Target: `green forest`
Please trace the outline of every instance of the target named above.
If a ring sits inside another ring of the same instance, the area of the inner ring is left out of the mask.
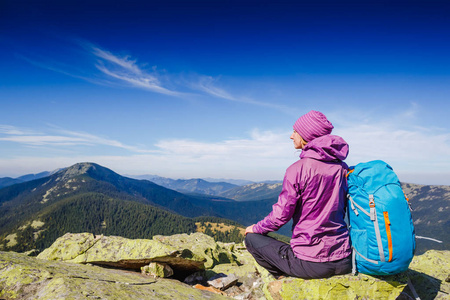
[[[99,193],[84,193],[57,202],[49,206],[32,219],[45,223],[41,228],[34,228],[29,224],[20,228],[16,239],[17,243],[13,246],[7,247],[7,240],[3,240],[2,249],[11,251],[22,252],[34,249],[41,251],[48,247],[59,237],[68,232],[73,233],[87,232],[97,235],[114,235],[134,239],[141,238],[150,239],[155,235],[171,235],[179,233],[192,233],[196,231],[196,222],[220,222],[235,226],[235,230],[227,232],[209,231],[205,233],[211,236],[217,241],[228,242],[242,242],[243,238],[236,227],[241,225],[233,221],[212,217],[187,218],[150,205],[132,201],[114,199]]]

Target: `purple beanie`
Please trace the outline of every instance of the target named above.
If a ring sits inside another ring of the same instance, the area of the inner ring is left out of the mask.
[[[306,141],[308,142],[318,137],[328,134],[332,133],[333,125],[328,120],[324,114],[318,111],[312,110],[306,114],[302,116],[297,120],[293,126],[294,130]]]

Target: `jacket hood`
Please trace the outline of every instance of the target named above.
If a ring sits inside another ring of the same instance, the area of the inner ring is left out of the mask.
[[[338,160],[343,161],[348,155],[349,147],[346,141],[341,137],[334,135],[327,134],[323,136],[316,138],[309,142],[307,144],[302,151],[299,158],[311,158],[316,159],[322,161],[333,161]]]

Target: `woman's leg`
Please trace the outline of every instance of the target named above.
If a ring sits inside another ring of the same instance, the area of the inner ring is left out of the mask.
[[[250,252],[257,262],[260,265],[269,271],[273,276],[278,277],[285,274],[285,270],[289,268],[287,259],[283,257],[282,253],[286,252],[285,248],[290,248],[290,245],[277,240],[265,235],[258,234],[254,233],[248,233],[245,238],[245,245],[248,251]]]
[[[253,233],[248,233],[245,238],[245,244],[248,250],[259,264],[265,268],[276,277],[283,275],[287,275],[306,279],[317,278],[325,278],[330,277],[336,274],[344,274],[350,272],[351,268],[351,257],[339,261],[331,262],[322,262],[324,263],[305,261],[300,259],[295,256],[290,245],[267,236]]]

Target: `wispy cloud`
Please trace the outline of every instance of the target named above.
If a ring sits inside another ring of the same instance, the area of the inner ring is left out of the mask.
[[[68,76],[75,78],[81,79],[96,84],[100,84],[105,85],[101,80],[90,77],[84,74],[84,72],[80,70],[76,67],[72,65],[70,65],[44,57],[40,57],[36,56],[33,58],[24,55],[16,54],[16,56],[20,58],[37,67],[48,70]]]
[[[128,56],[122,56],[115,55],[110,52],[91,45],[89,48],[91,54],[97,58],[97,62],[94,66],[105,75],[109,77],[134,87],[145,89],[154,92],[174,96],[182,96],[184,93],[169,89],[163,86],[156,72],[151,72],[143,69],[137,64],[137,60],[133,60]]]
[[[32,130],[28,129],[19,128],[14,126],[8,125],[4,125],[0,124],[0,134],[7,135],[14,135],[18,136],[30,134],[35,134],[36,132]]]
[[[142,74],[142,70],[136,65],[137,60],[131,60],[130,61],[129,56],[121,57],[116,56],[109,52],[94,46],[91,46],[91,50],[94,55],[107,61],[111,62],[120,66],[127,70],[128,70],[135,74],[140,75]]]
[[[17,143],[30,146],[49,146],[53,147],[76,146],[89,146],[102,145],[111,147],[124,149],[136,153],[148,153],[152,151],[129,145],[125,144],[116,140],[105,138],[87,133],[71,131],[55,127],[49,130],[55,133],[53,134],[39,132],[27,129],[18,128],[14,126],[6,125],[0,125],[0,141]]]
[[[220,78],[214,78],[210,76],[199,76],[198,80],[191,82],[190,86],[194,89],[198,90],[212,96],[232,101],[244,103],[259,106],[265,107],[278,110],[283,112],[287,114],[292,114],[292,108],[283,105],[258,101],[248,97],[239,96],[233,95],[229,92],[222,88],[217,85]]]
[[[216,86],[215,83],[219,79],[216,79],[210,76],[199,76],[199,78],[197,82],[192,82],[191,87],[198,90],[206,93],[213,96],[224,99],[234,101],[238,101],[238,99],[223,89]]]
[[[59,61],[44,55],[30,54],[17,56],[35,66],[72,77],[80,79],[99,85],[117,87],[117,86],[134,88],[146,90],[150,92],[182,98],[190,98],[201,95],[231,101],[275,109],[287,114],[292,114],[292,109],[281,104],[268,103],[247,97],[231,92],[221,85],[221,76],[216,77],[198,74],[186,77],[181,74],[171,74],[167,72],[158,72],[156,66],[150,67],[148,62],[139,63],[137,59],[129,55],[120,55],[84,40],[75,40],[76,48],[61,48],[61,52],[66,53],[65,57],[71,57],[72,61]],[[84,51],[79,51],[80,47]],[[83,67],[79,67],[80,63]]]

